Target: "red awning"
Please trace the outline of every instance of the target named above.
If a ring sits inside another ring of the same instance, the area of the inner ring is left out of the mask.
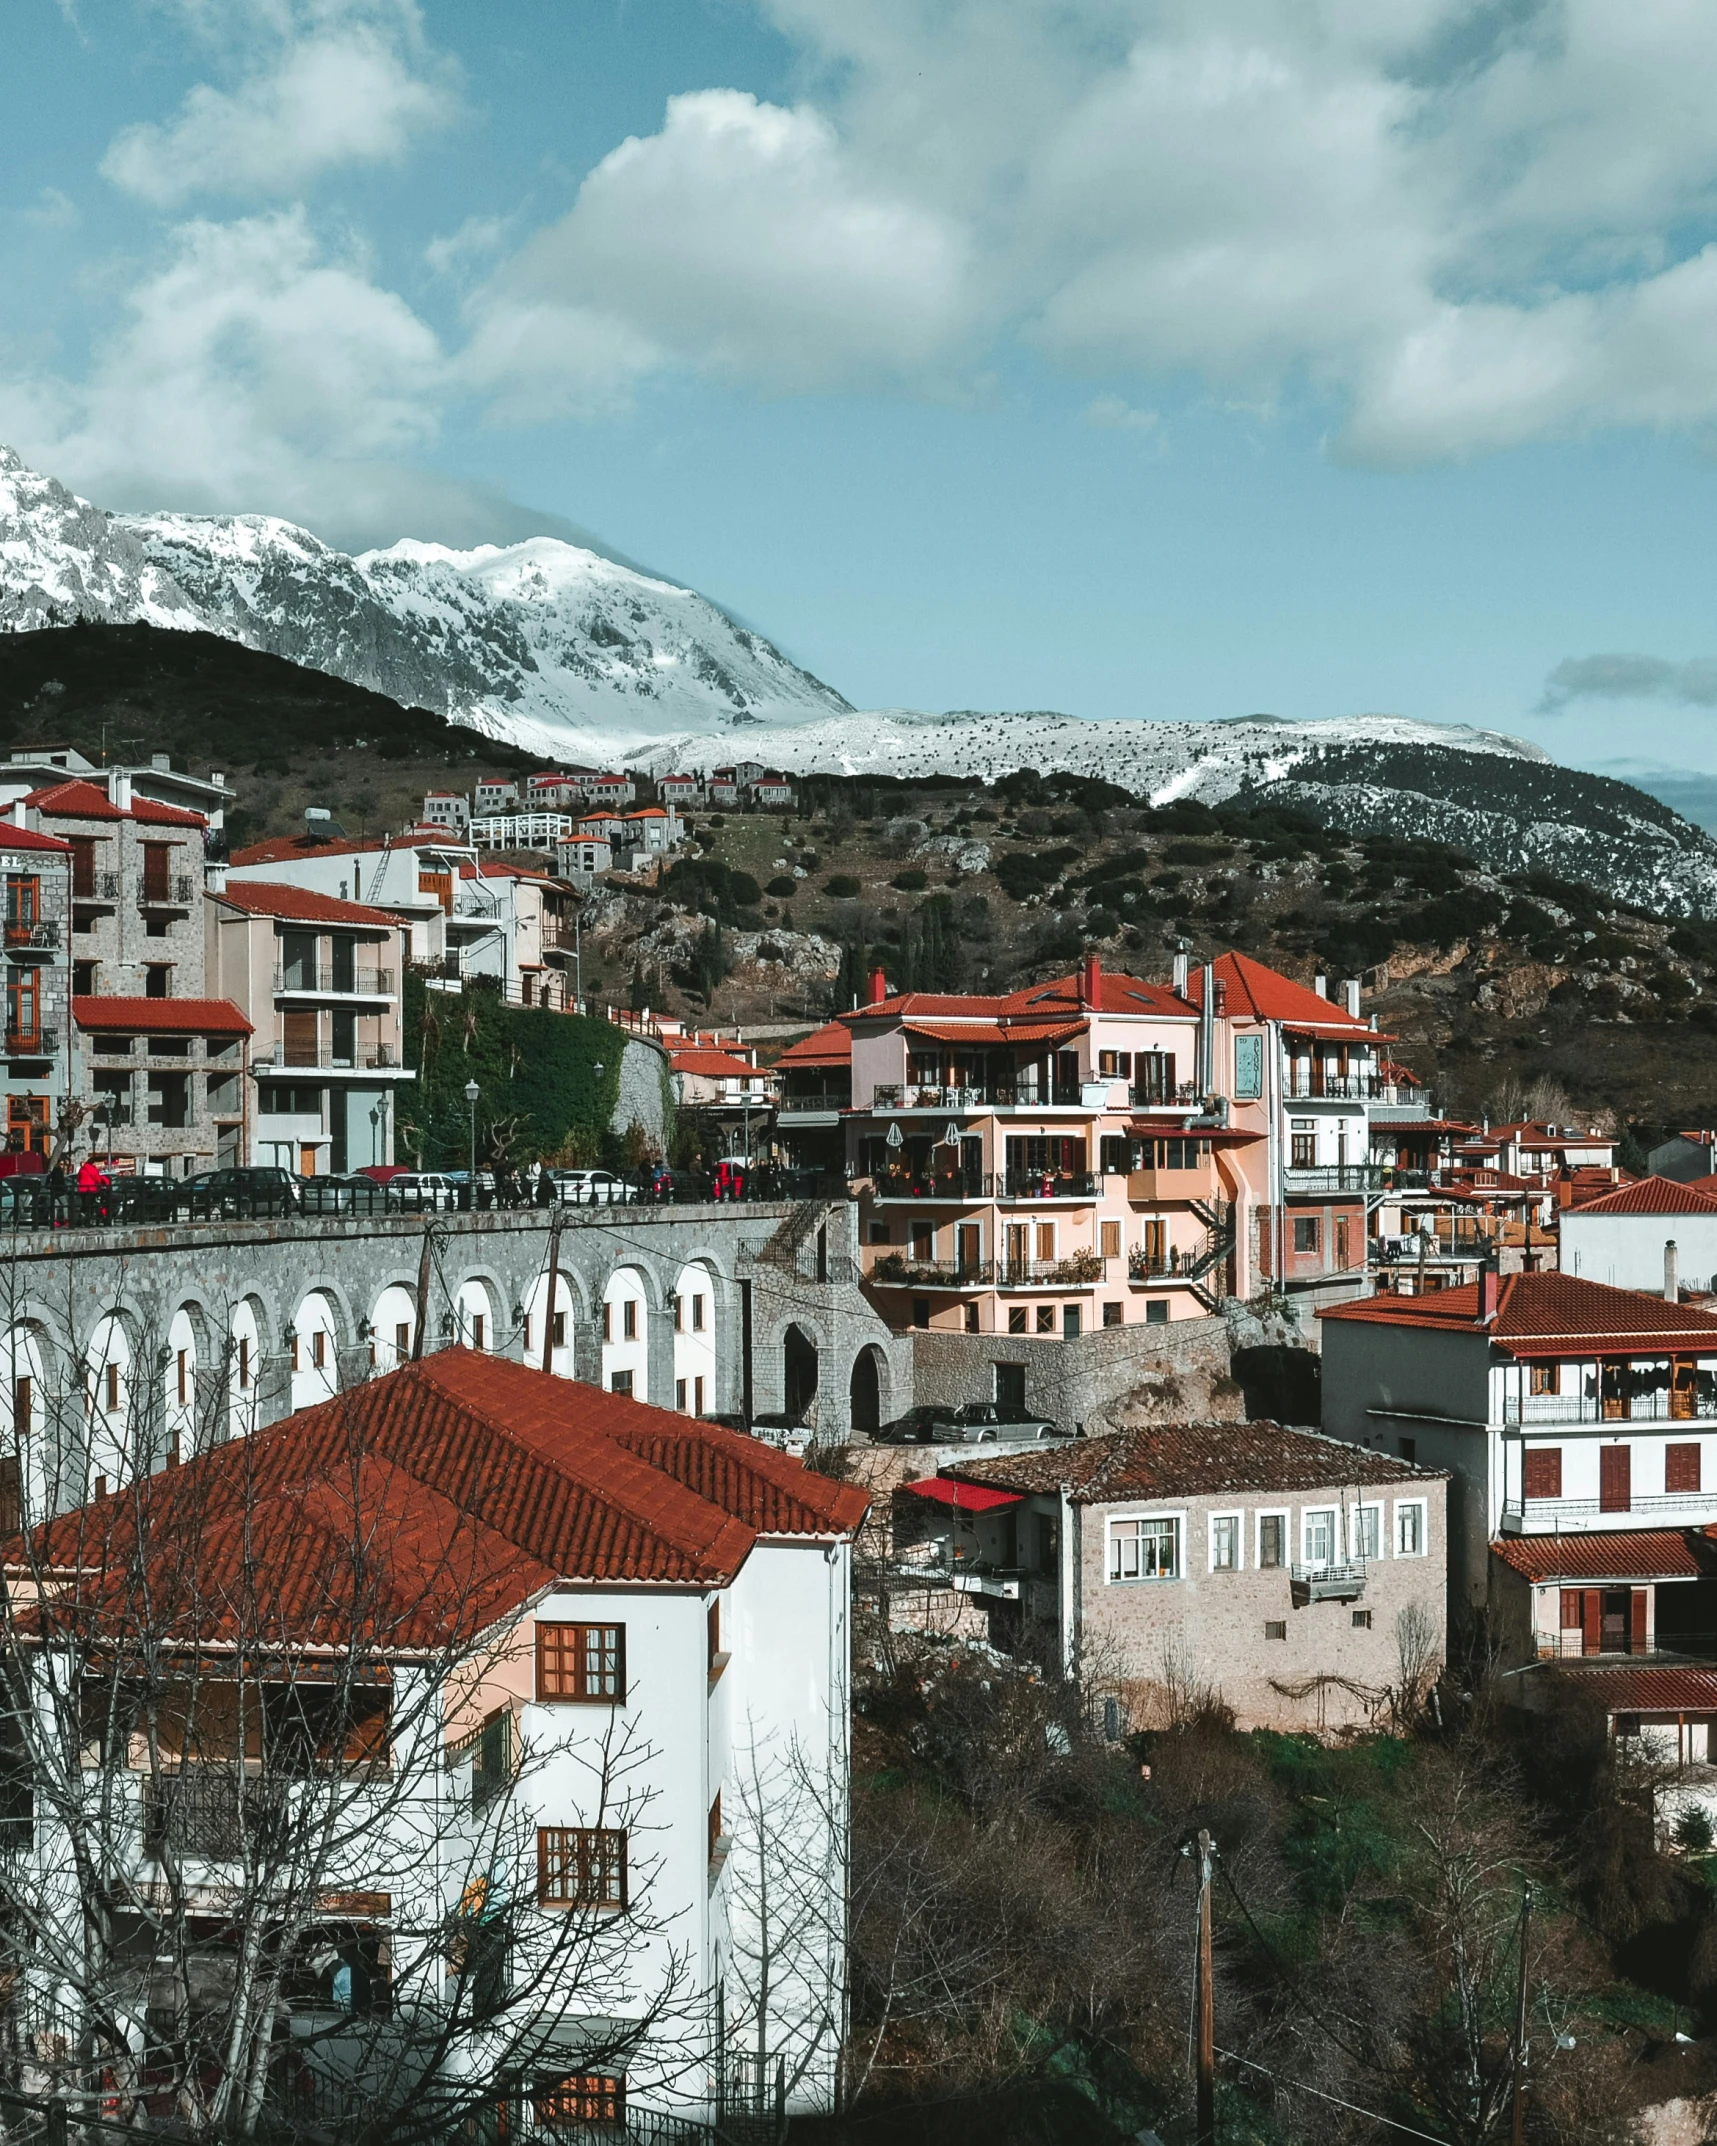
[[[1023,1502],[1022,1495],[942,1477],[931,1477],[902,1486],[909,1492],[961,1511],[981,1512]]]

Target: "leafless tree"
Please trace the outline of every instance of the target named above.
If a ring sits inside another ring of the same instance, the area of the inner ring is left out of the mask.
[[[549,1755],[525,1745],[505,1692],[524,1688],[516,1588],[481,1517],[483,1481],[432,1499],[341,1400],[273,1429],[231,1439],[226,1363],[205,1367],[182,1442],[164,1391],[172,1370],[155,1336],[133,1335],[122,1437],[101,1420],[110,1397],[88,1365],[33,1352],[9,1438],[1,1438],[17,1509],[0,1606],[0,1980],[4,2070],[12,2089],[145,2129],[166,2122],[204,2136],[339,2134],[376,2142],[439,2136],[508,2107],[544,2118],[601,2118],[605,2079],[668,2080],[707,2053],[707,2021],[692,2012],[686,1954],[651,1900],[661,1862],[645,1775],[651,1751],[622,1714],[575,1744],[581,1829],[558,1876],[546,1883],[530,1783]],[[84,1502],[106,1437],[110,1493]]]

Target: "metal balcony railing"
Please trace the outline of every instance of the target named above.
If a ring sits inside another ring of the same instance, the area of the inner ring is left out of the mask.
[[[264,1051],[252,1055],[253,1068],[276,1068],[314,1070],[379,1070],[397,1067],[400,1062],[391,1044],[360,1045],[353,1051],[341,1051],[328,1044],[290,1044],[277,1040]]]
[[[996,1180],[988,1173],[956,1169],[915,1171],[905,1168],[884,1169],[873,1177],[874,1196],[882,1201],[967,1200],[983,1199],[991,1196]]]
[[[60,926],[57,920],[39,919],[29,921],[7,919],[4,925],[4,941],[7,952],[19,953],[56,950],[60,944]]]
[[[138,888],[137,905],[140,910],[162,907],[188,908],[192,902],[193,876],[188,874],[171,874],[152,884],[147,882]]]
[[[910,1082],[903,1084],[879,1084],[873,1089],[872,1108],[878,1111],[901,1110],[970,1111],[991,1108],[1024,1109],[1080,1106],[1083,1086],[1077,1082],[1048,1085],[984,1084],[943,1084]]]
[[[1717,1392],[1707,1388],[1674,1392],[1664,1388],[1617,1394],[1504,1394],[1500,1421],[1508,1424],[1535,1425],[1694,1421],[1717,1418]]]
[[[1364,1592],[1367,1568],[1363,1560],[1349,1562],[1336,1562],[1290,1565],[1290,1593],[1298,1607],[1325,1600],[1352,1601]]]
[[[1005,1201],[1093,1199],[1100,1193],[1102,1182],[1101,1175],[1089,1172],[1031,1171],[1006,1171],[996,1178],[995,1197]]]
[[[279,1786],[246,1778],[235,1769],[197,1765],[143,1781],[142,1828],[145,1853],[158,1859],[165,1851],[212,1860],[237,1860],[250,1848],[263,1847],[278,1830],[286,1816],[286,1802]]]
[[[72,891],[74,901],[118,902],[120,894],[120,874],[116,871],[90,871],[74,873]]]
[[[56,1027],[45,1025],[19,1029],[8,1023],[4,1031],[6,1055],[13,1057],[50,1057],[57,1054],[59,1047],[59,1035]]]
[[[1202,1099],[1195,1083],[1176,1084],[1160,1078],[1133,1082],[1128,1089],[1130,1105],[1135,1108],[1168,1107],[1196,1107]]]
[[[354,967],[343,970],[330,964],[314,967],[307,965],[276,966],[273,988],[277,994],[303,993],[320,996],[371,995],[391,996],[394,991],[394,970],[381,967]]]
[[[1286,1100],[1328,1099],[1361,1101],[1382,1099],[1393,1084],[1374,1074],[1328,1074],[1315,1065],[1309,1070],[1302,1064],[1290,1061],[1284,1076],[1283,1093]]]
[[[1704,1493],[1632,1493],[1624,1505],[1606,1505],[1599,1499],[1547,1498],[1512,1499],[1503,1504],[1502,1525],[1506,1532],[1535,1534],[1632,1527],[1674,1527],[1717,1523],[1717,1490]]]
[[[821,1089],[794,1089],[781,1093],[776,1104],[778,1116],[796,1113],[843,1111],[851,1107],[851,1085]]]
[[[1350,1163],[1318,1166],[1290,1165],[1285,1172],[1285,1188],[1291,1194],[1349,1193],[1428,1189],[1431,1183],[1430,1173],[1369,1164]]]

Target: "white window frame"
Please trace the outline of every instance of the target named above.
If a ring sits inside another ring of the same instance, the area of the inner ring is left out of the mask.
[[[1169,1585],[1187,1578],[1186,1551],[1188,1532],[1186,1512],[1182,1510],[1128,1512],[1109,1516],[1105,1525],[1105,1584],[1124,1587]],[[1172,1579],[1167,1575],[1123,1577],[1115,1573],[1115,1553],[1116,1529],[1136,1526],[1140,1523],[1156,1523],[1169,1522],[1174,1532],[1176,1570]]]
[[[1264,1508],[1255,1513],[1253,1535],[1254,1555],[1253,1570],[1289,1570],[1292,1564],[1293,1538],[1292,1513],[1290,1508]],[[1262,1525],[1267,1518],[1281,1521],[1283,1561],[1280,1567],[1264,1567],[1261,1551]]]
[[[1393,1556],[1409,1558],[1428,1555],[1428,1499],[1422,1496],[1394,1500],[1392,1536]],[[1402,1514],[1411,1509],[1418,1509],[1419,1548],[1407,1549],[1402,1546],[1401,1525]]]
[[[1387,1516],[1385,1505],[1381,1500],[1375,1501],[1361,1500],[1350,1508],[1349,1525],[1349,1538],[1354,1558],[1372,1561],[1362,1546],[1361,1517],[1367,1512],[1376,1514],[1377,1551],[1375,1561],[1380,1561],[1390,1555],[1390,1546],[1385,1524]]]
[[[1306,1569],[1323,1569],[1343,1562],[1341,1535],[1342,1510],[1339,1503],[1336,1507],[1312,1506],[1301,1508],[1297,1540],[1301,1554],[1299,1561]],[[1315,1561],[1309,1549],[1309,1527],[1315,1518],[1329,1520],[1331,1547],[1328,1559]]]
[[[1210,1572],[1239,1572],[1245,1568],[1245,1531],[1243,1510],[1236,1509],[1210,1512],[1206,1517],[1207,1567]],[[1216,1526],[1219,1521],[1232,1521],[1234,1528],[1234,1563],[1230,1566],[1218,1565],[1215,1558]]]

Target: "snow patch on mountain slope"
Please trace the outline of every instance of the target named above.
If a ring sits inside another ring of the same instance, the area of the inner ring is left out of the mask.
[[[275,516],[105,515],[0,448],[0,630],[25,631],[87,619],[206,629],[560,758],[606,758],[690,726],[705,731],[849,713],[846,700],[698,594],[550,537],[464,551],[411,540],[353,558]]]

